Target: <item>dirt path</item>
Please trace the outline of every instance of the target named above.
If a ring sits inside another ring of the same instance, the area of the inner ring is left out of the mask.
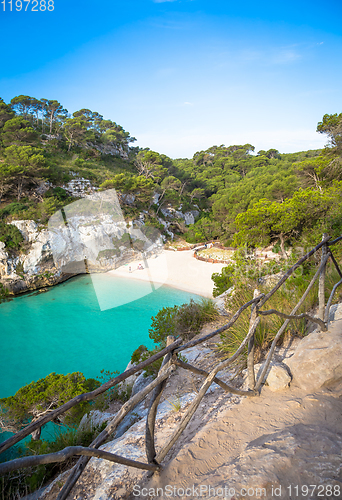
[[[265,386],[260,397],[243,399],[240,404],[221,410],[217,417],[206,425],[186,444],[187,436],[183,438],[183,447],[165,467],[161,473],[137,485],[130,498],[228,498],[266,498],[297,499],[342,498],[341,450],[342,446],[342,386],[310,395],[294,385],[289,389],[275,393]],[[200,427],[199,416],[195,415],[188,431],[191,435],[196,426]]]

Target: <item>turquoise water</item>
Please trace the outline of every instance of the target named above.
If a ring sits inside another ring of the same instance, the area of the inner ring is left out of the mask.
[[[152,317],[163,307],[182,304],[198,296],[169,287],[163,286],[149,294],[150,284],[142,281],[119,278],[111,279],[111,285],[108,284],[108,275],[96,275],[96,290],[102,289],[113,297],[133,297],[148,293],[142,298],[101,312],[91,277],[88,275],[75,278],[65,283],[49,289],[43,293],[32,293],[0,304],[1,334],[0,397],[6,397],[12,395],[22,386],[45,376],[52,372],[67,374],[78,370],[88,377],[98,377],[102,369],[112,371],[125,369],[133,351],[142,343],[151,348],[154,342],[149,339],[148,332]]]
[[[111,371],[124,371],[134,350],[142,343],[151,348],[154,344],[147,334],[151,323],[151,318],[163,307],[178,305],[200,297],[164,285],[151,293],[151,285],[145,282],[101,275],[81,276],[42,292],[31,293],[0,304],[1,335],[0,340],[2,362],[0,366],[0,397],[12,396],[21,386],[44,377],[52,372],[65,374],[80,371],[87,377],[98,377],[102,369]],[[97,297],[101,295],[101,303],[107,297],[107,307],[124,302],[128,303],[101,311]],[[49,439],[53,434],[52,429],[47,426],[43,430],[42,438]],[[1,455],[1,460],[16,457],[16,451]],[[8,433],[0,433],[0,442],[9,437]]]

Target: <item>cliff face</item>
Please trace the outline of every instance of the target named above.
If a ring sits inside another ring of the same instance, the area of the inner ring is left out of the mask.
[[[25,241],[25,251],[15,255],[9,253],[6,249],[4,243],[0,242],[0,282],[12,294],[16,294],[46,286],[50,286],[64,281],[72,276],[88,272],[101,272],[110,270],[130,260],[133,255],[138,259],[140,251],[149,252],[158,250],[163,242],[153,242],[146,237],[140,229],[130,224],[128,228],[125,222],[115,221],[109,216],[70,217],[67,224],[57,220],[58,227],[43,227],[30,220],[11,221],[20,231]],[[128,237],[122,241],[124,234]],[[62,217],[60,213],[57,217]]]
[[[161,249],[166,237],[150,226],[145,227],[144,222],[147,212],[141,212],[137,220],[126,222],[122,213],[118,197],[114,189],[97,193],[89,184],[82,184],[78,178],[78,184],[72,184],[73,194],[82,198],[58,211],[49,220],[48,227],[38,224],[32,220],[15,220],[10,223],[17,227],[24,239],[24,245],[20,253],[9,252],[4,243],[0,242],[0,282],[12,295],[59,283],[71,277],[82,273],[107,271],[129,262],[133,259],[141,259],[143,255],[147,257]],[[184,212],[169,207],[162,210],[163,218],[158,218],[159,223],[164,226],[164,232],[173,240],[175,230],[184,232],[185,226],[193,223],[198,211]]]

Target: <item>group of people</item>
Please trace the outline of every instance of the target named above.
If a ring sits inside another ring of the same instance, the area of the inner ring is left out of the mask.
[[[137,267],[137,270],[143,270],[144,268],[142,264],[140,262]],[[129,267],[129,271],[131,274],[132,270],[131,266],[129,266]]]

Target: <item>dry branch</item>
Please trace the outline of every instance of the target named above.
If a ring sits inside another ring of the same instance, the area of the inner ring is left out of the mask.
[[[263,311],[259,311],[259,314],[265,316],[273,314],[275,314],[278,316],[289,319],[304,319],[304,318],[309,320],[320,325],[323,331],[327,331],[327,327],[324,321],[319,318],[313,317],[306,313],[303,313],[299,315],[286,314],[278,311],[274,309],[269,309],[271,310]]]
[[[329,297],[326,308],[325,313],[325,322],[328,328],[329,319],[329,315],[330,309],[334,294],[335,294],[337,287],[341,285],[342,283],[342,279],[337,283],[335,284]]]
[[[333,245],[342,240],[342,236],[339,237],[332,241],[327,243],[327,244],[329,247]]]
[[[192,402],[188,410],[181,420],[178,428],[173,433],[170,440],[157,455],[156,458],[157,463],[160,463],[178,439],[187,426],[189,422],[216,376],[218,372],[225,368],[235,360],[239,356],[246,346],[251,336],[253,336],[261,318],[257,318],[249,332],[235,353],[231,357],[217,365],[208,375],[196,397]]]
[[[283,324],[277,333],[271,345],[266,361],[262,370],[258,378],[255,388],[256,392],[260,389],[262,382],[264,379],[270,364],[274,351],[276,344],[290,322],[290,319],[287,319]],[[301,299],[294,308],[291,313],[291,315],[294,315],[302,305],[314,284],[318,277],[321,271],[321,268],[326,265],[326,263],[329,257],[327,254],[309,284]],[[323,241],[320,245],[322,246]]]
[[[255,346],[255,335],[251,335],[248,345],[247,365],[248,381],[248,389],[254,390],[255,384],[254,358]],[[249,325],[249,329],[251,329],[257,317],[258,313],[258,303],[254,303],[251,308],[251,312]],[[260,294],[256,288],[254,291],[254,299]]]
[[[214,382],[227,392],[243,396],[254,396],[258,394],[253,391],[248,391],[240,390],[231,386],[227,384],[218,378],[216,377],[212,380]],[[173,363],[177,365],[198,375],[208,377],[209,373],[206,371],[193,366],[193,365],[186,363],[178,359],[172,359]]]
[[[0,464],[0,476],[7,473],[21,468],[32,467],[44,464],[63,462],[72,457],[81,455],[91,457],[95,457],[107,460],[124,465],[141,469],[157,471],[161,468],[157,465],[148,464],[128,459],[106,451],[80,446],[73,446],[65,448],[61,451],[44,455],[39,455],[20,458]]]
[[[122,406],[120,410],[107,426],[97,437],[91,444],[90,447],[97,448],[106,441],[115,430],[126,415],[139,403],[144,399],[149,392],[150,392],[164,380],[169,377],[176,368],[175,366],[170,366],[146,387],[134,396]],[[73,468],[64,486],[59,495],[57,500],[66,499],[69,493],[81,475],[86,466],[89,461],[88,457],[82,457]]]
[[[341,278],[342,278],[342,271],[341,271],[337,262],[330,248],[329,249],[329,253],[332,260]]]
[[[318,316],[322,321],[324,320],[325,306],[325,281],[326,269],[326,265],[322,265],[319,277],[319,288],[318,292],[319,308]],[[321,262],[322,264],[327,254],[327,250],[328,248],[326,244],[325,243],[322,247]],[[323,233],[323,240],[325,239],[327,235]]]
[[[147,459],[150,464],[156,463],[155,460],[156,453],[155,448],[155,421],[159,402],[163,391],[167,382],[167,379],[165,379],[157,386],[155,388],[152,393],[150,402],[149,409],[146,421],[145,441],[146,453]],[[160,369],[158,374],[162,374],[166,367],[170,366],[170,361],[173,353],[168,353],[164,358]],[[172,344],[176,338],[172,336],[167,336],[167,346]]]

